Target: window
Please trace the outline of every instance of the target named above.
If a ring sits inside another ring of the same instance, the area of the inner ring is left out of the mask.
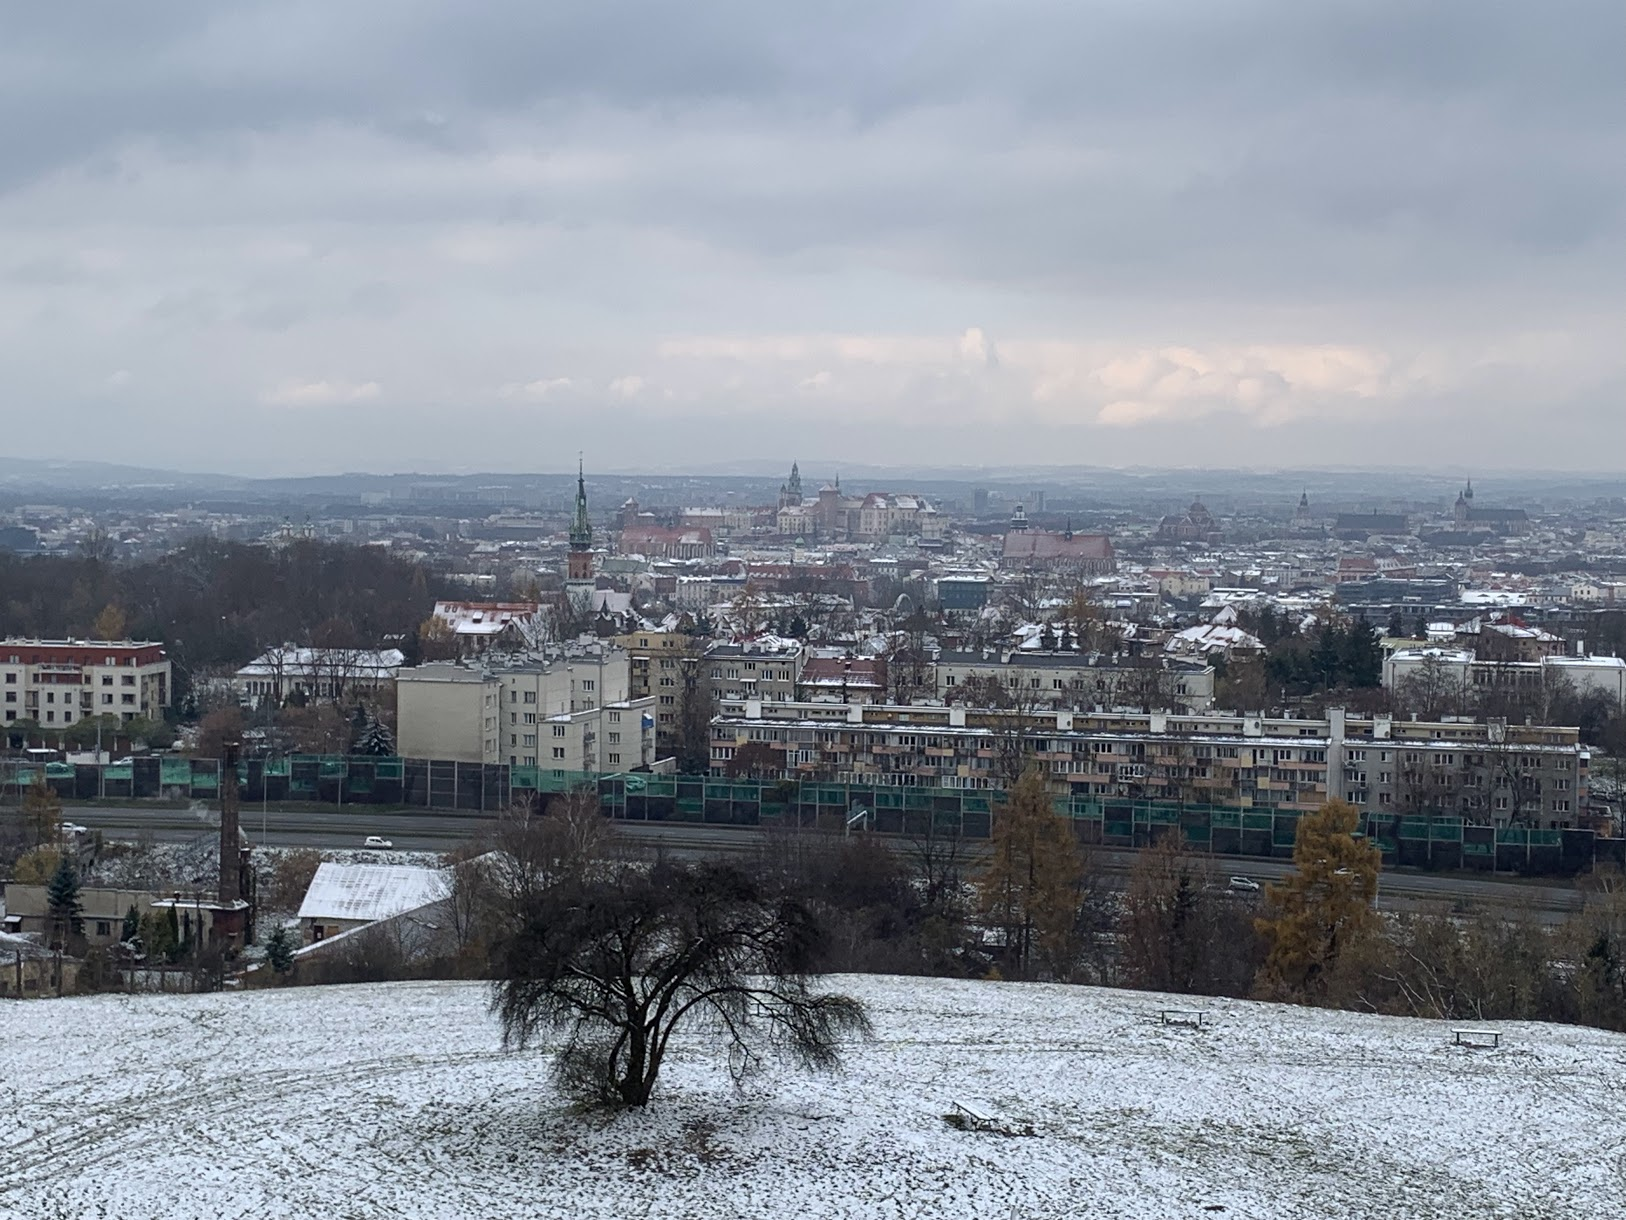
[[[511,712],[510,715],[510,724],[517,724],[518,720],[517,713]]]
[[[524,713],[524,719],[523,723],[527,725],[533,725],[537,723],[537,715],[533,712]]]
[[[529,734],[525,734],[523,744],[527,747],[536,747],[537,743],[537,735],[533,733]]]
[[[565,747],[552,747],[552,757],[557,760],[565,757]]]
[[[534,691],[524,691],[523,703],[533,705],[537,703],[537,693]]]
[[[5,703],[16,703],[16,692],[9,691],[5,693]]]
[[[46,715],[47,722],[55,723],[55,711],[49,711]]]
[[[512,703],[517,702],[518,698],[518,691],[511,689],[509,692],[509,702]]]
[[[621,714],[619,711],[611,710],[608,714],[609,723],[619,723],[621,718]]]
[[[510,746],[517,746],[518,742],[517,735],[511,734],[509,739],[510,743]]]
[[[595,689],[595,684],[593,679],[585,679],[582,684],[583,691],[591,691]]]
[[[113,703],[113,695],[110,693],[104,693],[102,696],[102,703],[105,705],[109,705]]]
[[[134,675],[121,675],[121,682],[123,686],[132,686],[136,685],[136,679]]]
[[[951,674],[946,676],[945,681],[945,686],[953,687],[956,683],[956,679],[954,675]]]
[[[675,704],[675,700],[674,696],[668,695],[659,695],[659,701],[662,706],[671,706]]]
[[[620,743],[621,736],[619,732],[615,731],[608,732],[608,743],[613,745]]]
[[[533,755],[527,755],[524,760],[524,764],[528,766],[535,766],[537,763],[537,757]]]
[[[612,753],[608,756],[610,764],[619,764],[621,760],[619,753]]]
[[[55,692],[47,692],[46,697],[46,702],[49,704],[54,704],[56,700],[56,696]]]
[[[16,685],[17,674],[8,672],[5,676],[5,682],[9,685]],[[110,679],[104,679],[104,683],[110,682]]]
[[[565,737],[567,730],[567,726],[562,724],[557,724],[552,726],[552,735],[555,737]]]

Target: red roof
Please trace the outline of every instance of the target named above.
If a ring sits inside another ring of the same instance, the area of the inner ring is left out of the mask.
[[[1114,552],[1107,534],[1074,533],[1070,537],[1064,534],[1035,530],[1014,530],[1005,534],[1003,552],[1005,558],[1044,560],[1050,559],[1113,560]]]

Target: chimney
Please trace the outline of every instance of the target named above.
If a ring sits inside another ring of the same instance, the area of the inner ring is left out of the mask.
[[[220,822],[218,900],[222,906],[229,906],[240,898],[240,872],[241,858],[240,845],[237,766],[239,751],[239,742],[227,742],[224,747],[221,766]]]

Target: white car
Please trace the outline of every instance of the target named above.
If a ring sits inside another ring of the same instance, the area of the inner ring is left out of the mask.
[[[1227,888],[1232,891],[1253,893],[1260,891],[1261,887],[1257,881],[1244,876],[1233,876],[1229,879]]]
[[[364,841],[363,848],[384,849],[392,849],[393,845],[392,841],[381,836],[375,835],[368,835]]]
[[[65,837],[76,837],[80,835],[89,833],[88,828],[82,825],[69,821],[64,821],[59,824],[59,833]]]

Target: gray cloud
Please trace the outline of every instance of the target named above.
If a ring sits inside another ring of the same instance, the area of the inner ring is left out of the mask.
[[[1469,0],[1201,4],[1197,0],[842,3],[786,8],[749,2],[462,5],[376,2],[33,6],[11,16],[0,57],[0,368],[12,391],[8,435],[20,452],[65,452],[59,425],[117,402],[162,435],[140,459],[220,464],[187,428],[226,417],[263,436],[327,426],[340,453],[271,438],[238,466],[549,465],[552,448],[620,449],[634,461],[748,455],[767,447],[840,455],[849,435],[816,425],[863,423],[863,443],[942,460],[1020,456],[1038,427],[1085,461],[1383,459],[1369,421],[1406,418],[1426,444],[1472,444],[1477,462],[1524,458],[1530,411],[1622,440],[1619,269],[1626,254],[1626,166],[1618,4],[1584,0],[1541,7]],[[487,412],[518,445],[435,423],[469,409]],[[975,329],[989,358],[968,362],[956,353]]]

